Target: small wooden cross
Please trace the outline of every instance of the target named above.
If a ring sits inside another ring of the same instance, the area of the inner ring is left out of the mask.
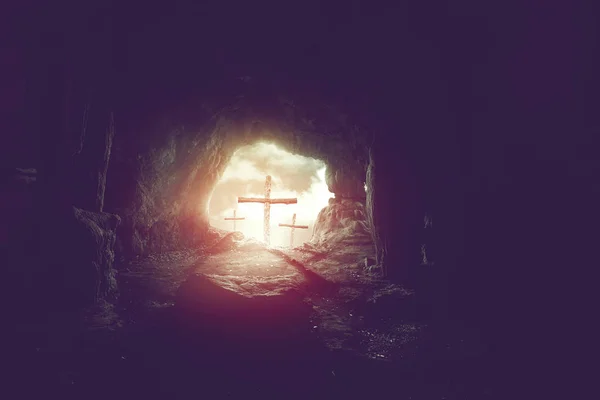
[[[294,212],[292,219],[292,224],[284,224],[280,223],[279,226],[282,227],[287,227],[291,228],[290,239],[290,245],[291,249],[293,247],[294,233],[295,229],[308,229],[308,225],[296,225],[296,215]]]
[[[233,210],[233,217],[225,217],[224,220],[232,220],[233,222],[233,230],[235,233],[236,229],[236,221],[241,220],[245,220],[245,217],[237,218],[236,215],[236,210]]]
[[[265,198],[256,198],[238,197],[238,203],[264,203],[264,240],[267,245],[270,245],[270,208],[271,204],[297,204],[297,198],[291,198],[271,199],[271,176],[267,176],[265,183]]]

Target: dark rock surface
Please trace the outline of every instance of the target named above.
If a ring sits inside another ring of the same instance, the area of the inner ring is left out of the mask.
[[[326,171],[325,178],[329,191],[335,194],[336,197],[360,199],[366,197],[364,185],[365,185],[365,171],[364,166],[357,163],[356,165],[348,165],[344,167],[337,167],[333,165],[329,165]]]
[[[43,232],[48,235],[55,235],[43,247],[45,251],[44,255],[48,263],[44,276],[49,280],[40,282],[47,291],[53,291],[52,297],[62,304],[77,307],[93,304],[102,299],[116,294],[117,288],[114,265],[114,247],[117,228],[120,223],[120,217],[107,213],[97,213],[72,207],[70,213],[56,222],[61,225],[60,234],[53,233],[48,227],[44,227]]]
[[[38,251],[39,236],[38,231],[39,216],[36,211],[36,204],[38,196],[37,171],[32,168],[2,168],[0,174],[0,268],[5,275],[6,282],[10,282],[0,294],[2,301],[2,310],[5,315],[20,313],[19,307],[14,307],[14,303],[21,305],[23,301],[31,296],[31,291],[38,274],[40,261]]]
[[[96,102],[92,104],[87,104],[84,113],[84,125],[81,131],[80,147],[76,151],[74,159],[75,184],[78,189],[74,201],[79,206],[90,211],[102,212],[104,207],[104,200],[107,176],[113,141],[115,134],[114,114],[108,109],[106,104],[100,105]]]
[[[32,168],[27,169],[19,168],[7,168],[0,171],[0,246],[7,251],[15,252],[20,249],[22,255],[24,252],[23,246],[27,241],[27,236],[33,229],[33,223],[35,219],[35,211],[37,171]]]
[[[316,219],[313,236],[310,243],[314,245],[331,248],[337,246],[343,241],[363,241],[367,243],[371,243],[370,228],[368,224],[366,207],[364,202],[347,198],[336,198],[330,199],[328,206],[322,209]]]
[[[119,246],[126,255],[146,254],[197,245],[208,228],[207,208],[213,188],[224,170],[229,159],[237,147],[261,140],[268,140],[291,152],[322,159],[333,165],[347,165],[345,169],[338,168],[337,179],[333,184],[341,196],[364,196],[364,178],[354,171],[364,170],[366,155],[364,148],[368,135],[357,128],[343,112],[322,101],[317,102],[297,96],[294,100],[276,95],[256,97],[255,91],[261,88],[260,83],[253,83],[239,86],[239,96],[230,98],[226,106],[211,105],[211,99],[207,99],[201,104],[183,104],[184,109],[197,108],[194,118],[181,119],[177,114],[161,124],[152,124],[153,120],[137,121],[134,127],[127,126],[115,140],[114,162],[110,164],[115,176],[108,183],[112,189],[108,194],[107,204],[112,211],[123,216],[124,233]],[[132,139],[138,130],[149,130],[145,143]]]
[[[244,235],[240,232],[229,232],[224,235],[213,247],[212,245],[209,251],[214,254],[215,253],[219,253],[224,251],[231,250],[236,244],[238,242],[244,239]]]

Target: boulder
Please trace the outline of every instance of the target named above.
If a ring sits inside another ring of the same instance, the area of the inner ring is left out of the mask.
[[[230,232],[224,235],[224,237],[219,240],[215,245],[211,247],[209,251],[214,254],[219,253],[233,249],[238,242],[244,240],[244,236],[243,233],[235,231],[237,232]]]
[[[371,243],[372,239],[368,229],[365,206],[363,202],[347,198],[336,198],[330,200],[328,205],[321,210],[317,218],[311,243],[315,245],[330,245],[351,239],[355,241],[361,241],[367,243]]]
[[[328,185],[328,190],[336,195],[336,197],[360,199],[366,198],[366,195],[364,187],[364,171],[362,174],[354,168],[355,169],[345,168],[338,168],[329,166],[326,170],[325,177],[326,184]]]

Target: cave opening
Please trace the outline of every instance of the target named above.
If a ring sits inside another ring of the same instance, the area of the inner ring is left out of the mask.
[[[319,213],[334,195],[329,190],[325,181],[326,165],[324,161],[310,157],[291,153],[272,143],[262,141],[240,147],[235,151],[215,187],[209,201],[209,221],[211,226],[222,230],[242,232],[244,237],[264,241],[264,203],[238,203],[239,197],[265,198],[265,178],[270,175],[272,181],[270,195],[271,199],[297,199],[293,204],[273,204],[269,211],[270,245],[277,247],[299,246],[311,240],[316,220]],[[299,228],[286,227],[279,224],[295,225]]]

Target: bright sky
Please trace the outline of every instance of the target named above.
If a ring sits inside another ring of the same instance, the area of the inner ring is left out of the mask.
[[[322,208],[326,206],[333,194],[328,191],[325,181],[325,165],[322,161],[289,153],[269,143],[258,143],[253,145],[242,147],[235,153],[214,190],[209,207],[211,225],[222,229],[233,230],[233,221],[226,221],[222,218],[233,216],[233,210],[237,209],[237,217],[246,217],[244,221],[236,221],[237,229],[247,237],[263,240],[263,225],[264,205],[259,203],[237,203],[237,197],[264,197],[264,186],[266,175],[272,175],[272,185],[271,198],[298,198],[298,203],[290,205],[278,204],[271,205],[271,246],[289,246],[290,228],[278,227],[279,223],[291,223],[293,213],[297,214],[296,225],[309,225],[309,230],[295,229],[294,246],[298,246],[310,239],[316,217]]]

